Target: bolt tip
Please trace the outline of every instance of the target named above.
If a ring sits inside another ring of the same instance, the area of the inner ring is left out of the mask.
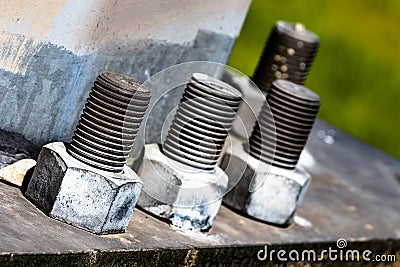
[[[296,22],[294,25],[294,30],[297,32],[304,32],[306,31],[306,27],[301,23],[300,22]]]
[[[191,80],[191,82],[199,83],[206,86],[202,88],[206,90],[211,90],[219,95],[224,98],[241,101],[242,95],[239,90],[238,90],[232,86],[218,79],[214,78],[202,73],[193,73]]]
[[[123,74],[108,71],[104,71],[100,73],[101,74],[97,77],[97,81],[107,87],[112,86],[124,91],[126,92],[124,93],[131,93],[150,94],[150,89],[145,86],[131,77]]]
[[[285,94],[289,94],[301,99],[315,104],[311,104],[314,105],[319,105],[320,103],[320,96],[311,90],[303,86],[290,81],[289,80],[277,79],[272,83],[274,87],[279,89],[280,90],[285,92]]]

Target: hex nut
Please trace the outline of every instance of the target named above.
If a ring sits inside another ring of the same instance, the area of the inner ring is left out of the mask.
[[[172,225],[182,230],[205,230],[210,228],[222,202],[222,197],[225,193],[227,189],[228,177],[221,168],[217,167],[211,172],[204,172],[171,159],[164,155],[158,144],[147,144],[145,147],[144,157],[138,172],[144,184],[144,189],[138,201],[138,206],[161,218],[168,219]]]
[[[311,181],[311,175],[299,165],[295,170],[288,170],[275,167],[258,160],[250,155],[245,148],[245,144],[237,140],[232,140],[232,150],[225,153],[221,166],[225,171],[229,178],[230,183],[228,187],[233,189],[227,193],[223,200],[225,204],[247,215],[266,222],[279,225],[287,225],[292,222],[296,211],[300,205],[309,185]]]
[[[113,173],[96,169],[79,161],[67,153],[64,143],[56,142],[45,145],[41,150],[36,167],[25,193],[26,197],[47,215],[56,219],[97,234],[117,233],[124,232],[130,220],[133,210],[141,192],[142,184],[137,174],[125,165],[121,173]]]

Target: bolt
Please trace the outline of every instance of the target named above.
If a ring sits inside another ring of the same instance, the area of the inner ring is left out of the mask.
[[[102,170],[116,172],[121,172],[126,162],[127,157],[134,143],[135,138],[138,133],[140,125],[146,111],[150,98],[150,91],[145,87],[131,78],[120,74],[109,72],[102,72],[97,78],[91,91],[71,142],[67,149],[68,153],[75,158],[91,166]]]
[[[254,74],[253,80],[262,91],[267,92],[269,89],[273,81],[277,78],[282,78],[302,85],[304,84],[318,50],[319,42],[318,36],[307,30],[303,24],[299,23],[294,24],[282,21],[278,21],[272,29],[264,50]],[[283,64],[287,64],[288,68],[286,75],[282,75],[275,69],[279,69]],[[272,64],[277,64],[279,68],[272,68]],[[280,62],[277,58],[285,58],[285,60]]]
[[[210,227],[221,205],[222,197],[226,192],[228,184],[228,177],[217,164],[220,155],[229,131],[231,127],[241,100],[241,93],[231,86],[219,80],[203,74],[194,73],[187,85],[161,150],[159,144],[146,144],[144,157],[139,173],[146,189],[140,196],[138,203],[142,208],[155,215],[169,220],[173,226],[184,230],[205,230]]]
[[[295,213],[301,202],[311,180],[310,174],[297,164],[300,155],[307,141],[309,134],[312,129],[320,104],[320,99],[318,95],[306,88],[286,80],[276,80],[272,84],[265,101],[247,145],[236,139],[232,140],[232,150],[227,152],[224,156],[221,166],[229,176],[230,181],[239,181],[235,187],[224,197],[224,203],[253,217],[266,222],[282,225],[287,225],[292,221]]]
[[[250,138],[249,154],[254,157],[276,167],[293,170],[296,166],[301,153],[306,143],[320,106],[320,97],[306,88],[284,80],[276,80],[272,85],[269,92],[266,97],[266,100]],[[275,143],[271,139],[274,134],[275,129]]]
[[[178,161],[196,168],[207,170],[213,170],[217,163],[229,131],[231,127],[241,100],[241,95],[237,90],[227,84],[221,85],[222,82],[202,74],[195,73],[188,84],[186,88],[175,116],[163,146],[163,149],[166,156]]]
[[[56,142],[45,145],[41,151],[34,171],[25,193],[26,197],[46,214],[51,217],[97,234],[116,233],[123,232],[127,226],[141,191],[142,185],[141,181],[137,174],[126,165],[126,158],[134,141],[150,99],[150,90],[142,86],[131,78],[120,74],[109,72],[102,72],[97,78],[88,99],[71,142],[67,147],[61,142]]]

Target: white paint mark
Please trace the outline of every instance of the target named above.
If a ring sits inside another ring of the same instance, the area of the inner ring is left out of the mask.
[[[223,242],[223,238],[220,236],[216,234],[212,234],[204,233],[197,231],[184,231],[180,228],[175,227],[171,225],[172,230],[173,229],[178,233],[185,236],[197,241],[203,242],[207,242],[215,244],[219,244]]]
[[[151,80],[151,76],[149,71],[147,68],[144,73],[146,77],[147,80]]]
[[[317,133],[318,137],[325,143],[329,145],[333,145],[335,142],[336,141],[335,136],[335,130],[333,129],[325,130],[327,131],[320,129]]]
[[[307,228],[312,227],[312,223],[304,218],[303,218],[299,216],[295,216],[294,219],[295,224],[299,225],[300,226],[305,227]]]
[[[307,168],[311,168],[315,166],[316,165],[316,161],[314,157],[306,147],[302,152],[300,157],[299,160],[299,164]]]

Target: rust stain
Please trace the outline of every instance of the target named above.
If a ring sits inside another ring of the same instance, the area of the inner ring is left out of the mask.
[[[364,228],[367,230],[374,230],[374,226],[372,224],[368,224],[368,223],[364,225]]]
[[[130,244],[133,242],[119,235],[109,235],[105,237],[116,239],[124,243]]]
[[[198,252],[199,251],[195,249],[192,249],[188,250],[187,254],[184,260],[184,265],[187,266],[194,266],[196,265],[196,261]]]

